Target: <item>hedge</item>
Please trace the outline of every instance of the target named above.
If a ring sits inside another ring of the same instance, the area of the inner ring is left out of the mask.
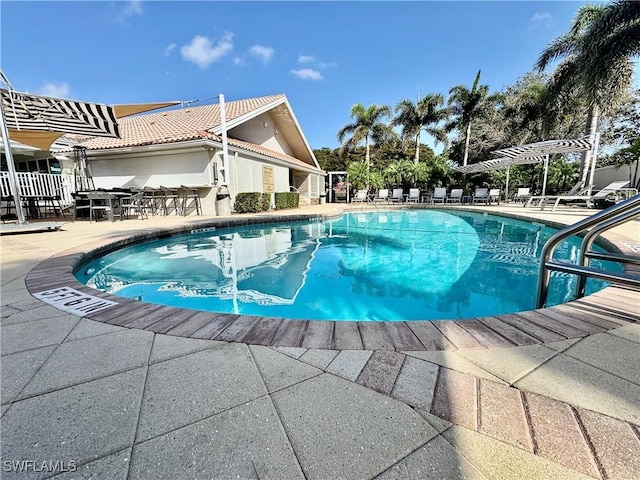
[[[297,208],[299,205],[299,193],[295,192],[277,192],[274,194],[275,200],[275,209],[277,210],[289,208]]]
[[[251,192],[241,192],[236,195],[234,207],[237,213],[255,213],[269,210],[270,206],[271,195],[269,193]]]

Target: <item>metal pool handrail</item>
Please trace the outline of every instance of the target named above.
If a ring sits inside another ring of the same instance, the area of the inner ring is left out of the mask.
[[[586,276],[625,285],[640,287],[640,277],[626,273],[611,272],[586,265],[587,258],[598,258],[620,262],[637,263],[639,258],[627,255],[606,253],[600,254],[588,251],[596,237],[604,231],[626,222],[640,214],[640,195],[635,196],[560,230],[547,241],[542,248],[537,287],[536,308],[543,308],[546,304],[551,270],[559,271],[579,276],[578,296],[583,296],[584,288],[580,281],[586,282]],[[569,237],[584,231],[595,226],[585,237],[582,243],[579,258],[579,265],[552,260],[553,253],[560,242]]]

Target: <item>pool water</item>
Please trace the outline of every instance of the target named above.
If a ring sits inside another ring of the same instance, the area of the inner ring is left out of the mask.
[[[80,281],[105,292],[153,303],[217,312],[303,319],[377,321],[453,319],[505,314],[534,308],[540,252],[545,241],[557,231],[539,224],[473,212],[425,210],[402,210],[348,213],[337,219],[229,228],[172,237],[134,245],[108,254],[83,265],[75,274]],[[574,276],[552,272],[548,304],[558,304],[572,299],[576,281]],[[558,246],[554,258],[576,260],[581,239],[570,238]],[[586,289],[590,294],[604,287],[606,283],[589,278]],[[593,261],[599,266],[618,271],[623,270],[617,263]]]

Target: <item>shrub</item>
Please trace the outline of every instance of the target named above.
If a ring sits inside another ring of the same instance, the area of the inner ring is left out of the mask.
[[[278,210],[288,208],[297,208],[299,205],[299,193],[295,192],[277,192],[274,194],[275,200],[275,209]]]
[[[241,192],[236,195],[234,207],[237,213],[255,213],[269,210],[270,206],[270,194],[257,192]]]

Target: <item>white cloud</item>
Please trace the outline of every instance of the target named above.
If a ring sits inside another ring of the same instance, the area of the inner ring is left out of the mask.
[[[319,71],[311,69],[293,69],[289,72],[298,78],[304,80],[309,80],[318,81],[323,80],[323,76]]]
[[[129,0],[129,1],[118,3],[123,5],[115,14],[115,19],[120,23],[125,23],[129,19],[136,15],[142,15],[143,13],[142,1],[138,0]]]
[[[211,40],[206,37],[198,35],[194,37],[190,43],[181,47],[181,52],[183,59],[191,62],[203,69],[207,68],[212,63],[219,60],[233,49],[233,45],[232,41],[233,33],[225,33],[214,47]]]
[[[336,62],[319,62],[317,65],[318,68],[323,69],[334,67],[338,66]]]
[[[274,52],[274,48],[257,45],[253,45],[250,50],[250,54],[261,59],[264,64],[268,63],[273,56]]]
[[[169,56],[175,50],[176,46],[176,44],[172,43],[165,48],[164,53],[165,56]]]
[[[234,65],[238,66],[243,65],[244,62],[242,58],[240,57],[234,57],[233,61]]]
[[[52,83],[47,83],[39,90],[38,94],[43,96],[59,98],[67,98],[69,94],[70,88],[67,83],[56,84]]]
[[[541,25],[546,28],[550,28],[552,25],[553,18],[551,14],[546,12],[542,13],[537,11],[530,19],[530,24],[532,28],[538,25]]]
[[[310,63],[315,61],[314,57],[306,55],[300,55],[298,58],[298,63],[302,64],[306,63]]]

